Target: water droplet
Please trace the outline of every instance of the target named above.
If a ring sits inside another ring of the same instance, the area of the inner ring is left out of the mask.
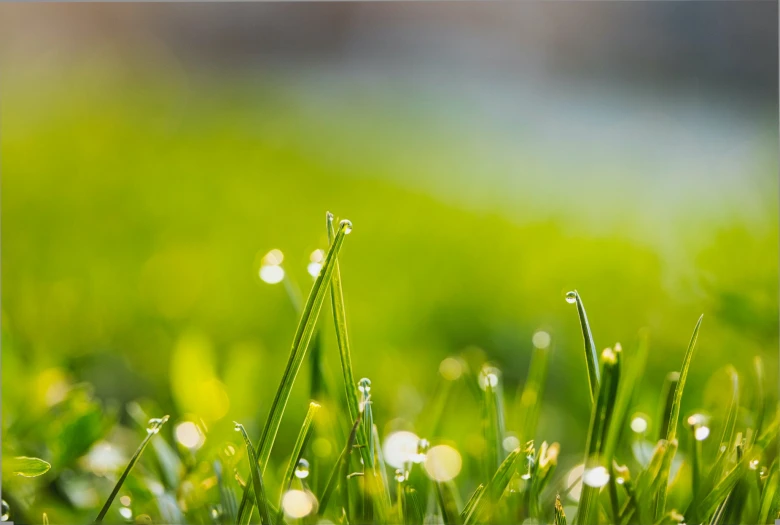
[[[311,276],[315,278],[319,276],[320,273],[322,268],[322,264],[318,262],[310,262],[307,267],[307,271]]]
[[[309,463],[305,458],[301,458],[298,463],[295,470],[295,476],[300,479],[304,479],[308,477],[310,472],[310,467]]]
[[[749,465],[751,469],[756,470],[759,464],[759,459],[754,459],[750,461]]]
[[[170,416],[167,415],[162,418],[153,418],[149,420],[147,428],[147,432],[150,434],[157,434],[162,426],[166,423]]]
[[[395,472],[395,478],[398,483],[401,483],[405,481],[405,474],[403,470],[398,468]]]
[[[414,463],[422,463],[426,458],[427,453],[430,448],[430,444],[428,440],[422,437],[417,443],[416,453],[413,459]]]
[[[483,390],[487,390],[488,387],[494,388],[499,385],[501,373],[500,370],[492,366],[485,365],[480,372],[478,380],[480,385]]]
[[[525,456],[526,472],[521,477],[522,479],[527,480],[531,478],[533,469],[535,465],[535,449],[533,439],[526,444],[525,451]]]
[[[5,500],[1,500],[0,515],[0,521],[8,521],[10,517],[10,508],[8,504]]]
[[[577,293],[574,291],[568,291],[565,297],[566,302],[570,304],[574,304],[576,301]]]
[[[706,426],[700,426],[694,430],[694,435],[696,440],[701,441],[705,440],[709,436],[710,432],[710,428]],[[725,447],[722,448],[725,450]]]
[[[238,432],[242,431],[243,427],[243,425],[237,422],[234,422],[234,430]]]
[[[361,378],[358,383],[358,387],[359,391],[363,394],[367,394],[370,392],[371,388],[371,381],[367,378]]]
[[[222,506],[218,504],[214,506],[213,506],[211,510],[211,515],[214,520],[218,520],[222,514],[221,507]]]
[[[345,219],[341,221],[340,222],[340,228],[344,229],[345,234],[350,234],[352,231],[353,227],[351,221]]]

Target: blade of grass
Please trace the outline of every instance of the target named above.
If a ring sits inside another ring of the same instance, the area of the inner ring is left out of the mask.
[[[480,484],[475,490],[472,494],[469,499],[466,503],[460,515],[461,521],[465,521],[466,517],[471,513],[475,505],[479,500],[486,487],[484,484]]]
[[[487,449],[485,456],[486,472],[492,472],[499,468],[505,457],[503,446],[503,442],[505,431],[505,423],[501,377],[501,373],[496,367],[485,365],[480,373],[479,382],[484,391],[483,410],[483,426]]]
[[[669,430],[676,394],[677,387],[680,380],[680,376],[679,372],[673,371],[668,373],[665,377],[659,405],[660,409],[657,420],[659,423],[657,431],[656,440],[665,439],[669,436]]]
[[[283,518],[282,503],[282,499],[285,493],[289,488],[291,484],[305,447],[311,435],[313,429],[312,425],[315,417],[320,408],[319,404],[315,402],[311,402],[293,448],[292,454],[283,478],[278,501],[278,506],[279,510],[275,522],[280,524]]]
[[[336,257],[333,266],[333,271],[330,286],[330,292],[336,335],[343,375],[350,420],[354,421],[358,416],[359,404],[352,364],[350,346],[346,320],[346,316],[339,262]],[[337,236],[333,224],[333,215],[329,211],[326,215],[326,225],[330,245],[332,246]]]
[[[764,525],[770,523],[770,516],[773,509],[777,509],[778,505],[778,488],[779,482],[778,463],[776,458],[769,470],[769,475],[764,485],[761,495],[759,516],[757,523]]]
[[[442,513],[444,525],[460,525],[461,521],[457,508],[455,497],[450,487],[446,483],[438,482],[435,483],[436,489],[437,500]]]
[[[755,412],[756,416],[755,421],[755,428],[753,436],[758,437],[763,429],[766,410],[765,375],[765,369],[763,361],[760,356],[755,356],[753,362],[754,366],[755,380],[754,384],[755,388]]]
[[[666,440],[670,442],[676,439],[676,435],[681,405],[682,396],[685,384],[692,359],[699,332],[703,318],[703,313],[699,318],[696,324],[684,357],[679,379],[674,391],[674,397],[668,420],[669,420]]]
[[[141,443],[131,458],[128,464],[118,480],[100,512],[95,520],[96,525],[102,522],[112,503],[130,472],[140,458],[151,439],[158,433],[160,429],[168,420],[170,416],[166,415],[162,418],[156,419],[151,419],[147,428],[147,435]]]
[[[273,522],[271,522],[267,499],[265,495],[265,491],[259,464],[252,444],[243,425],[235,422],[235,430],[241,433],[246,446],[247,454],[250,466],[250,472],[253,483],[255,498],[255,502],[258,507],[262,525],[269,525]]]
[[[327,290],[330,283],[345,236],[351,232],[352,226],[349,221],[342,221],[323,263],[322,269],[315,281],[308,298],[295,333],[289,358],[278,389],[276,393],[265,425],[255,451],[264,469],[270,456],[293,385],[306,355]],[[244,489],[242,500],[238,512],[238,525],[246,525],[251,518],[251,511],[247,508],[251,497],[250,482]]]
[[[509,454],[494,474],[485,489],[481,491],[471,508],[471,512],[465,516],[467,517],[462,521],[467,525],[480,522],[484,519],[488,519],[504,492],[516,470],[518,460],[525,457],[520,447],[519,447],[510,452]]]
[[[560,495],[556,495],[554,507],[554,525],[567,525],[567,521],[563,507],[561,503]]]
[[[345,447],[341,453],[329,477],[322,494],[319,498],[319,509],[318,513],[320,517],[324,516],[327,505],[334,490],[342,480],[345,484],[347,479],[340,480],[339,476],[343,469],[344,462],[348,464],[350,454],[355,445],[355,441],[360,422],[360,416],[359,414],[352,427]]]
[[[532,355],[527,378],[520,397],[518,418],[519,442],[524,443],[535,438],[541,407],[541,400],[546,378],[549,358],[549,345],[544,348],[534,347]]]
[[[575,290],[566,294],[566,298],[567,302],[576,302],[580,322],[584,341],[586,362],[591,396],[591,401],[594,402],[597,395],[599,382],[599,361],[598,354],[586,313],[584,305],[578,292]]]
[[[584,525],[595,523],[598,510],[597,499],[601,487],[593,487],[586,483],[586,473],[590,470],[600,466],[608,432],[616,400],[619,382],[619,366],[617,354],[609,348],[602,352],[603,371],[597,397],[592,409],[586,445],[585,467],[581,494],[576,519],[576,523]]]

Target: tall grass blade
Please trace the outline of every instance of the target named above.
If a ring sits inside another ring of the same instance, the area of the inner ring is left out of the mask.
[[[605,468],[601,463],[601,457],[604,451],[608,432],[616,402],[619,382],[619,365],[616,353],[609,348],[602,352],[603,371],[597,397],[592,409],[586,446],[585,467],[582,488],[576,519],[576,523],[583,525],[595,523],[597,512],[597,500],[600,489],[587,483],[587,472],[597,468]]]
[[[344,380],[345,390],[350,419],[352,422],[358,417],[359,405],[355,379],[352,366],[351,353],[346,320],[346,316],[339,262],[337,258],[333,261],[333,271],[330,286],[330,293],[337,341]],[[333,223],[333,215],[329,211],[326,215],[326,225],[330,245],[332,246],[337,236]]]
[[[567,303],[573,299],[576,303],[583,336],[587,369],[591,396],[591,400],[594,401],[597,395],[599,382],[599,363],[598,354],[583,302],[578,292],[575,290],[566,294]]]
[[[235,423],[235,430],[241,433],[245,443],[248,458],[250,466],[250,472],[254,490],[255,502],[258,507],[262,525],[269,525],[273,522],[271,522],[267,499],[265,495],[265,491],[259,464],[252,444],[243,425],[239,423]]]
[[[483,410],[483,426],[486,445],[485,463],[487,473],[493,472],[499,468],[505,457],[503,446],[503,440],[505,436],[505,421],[501,380],[501,373],[497,368],[487,365],[480,371],[479,382],[484,391]]]
[[[337,263],[337,258],[347,234],[351,232],[352,226],[349,221],[342,221],[323,263],[320,273],[314,283],[304,308],[294,337],[290,354],[280,385],[277,391],[255,452],[264,468],[268,461],[294,383],[308,349],[325,296]],[[251,517],[251,508],[248,504],[251,497],[250,483],[245,487],[238,513],[238,525],[246,525]]]
[[[442,514],[444,525],[460,525],[461,521],[458,511],[455,497],[451,488],[446,483],[439,482],[435,483],[437,499]]]
[[[676,438],[676,434],[681,406],[682,395],[690,366],[702,321],[704,316],[701,315],[696,324],[684,357],[679,379],[675,388],[673,401],[668,420],[669,420],[666,440],[670,442]]]
[[[668,373],[665,377],[659,405],[660,409],[657,420],[659,423],[657,433],[656,440],[665,439],[669,436],[669,430],[671,423],[671,419],[676,396],[676,391],[680,380],[680,376],[679,372],[674,371]]]
[[[776,459],[770,467],[768,476],[763,488],[761,495],[759,515],[757,523],[764,525],[770,523],[770,516],[772,516],[772,511],[778,509],[778,493],[779,479],[780,475],[778,471],[778,463]]]
[[[102,522],[112,503],[130,472],[140,458],[151,439],[158,433],[161,428],[168,420],[170,416],[166,415],[162,418],[158,419],[151,419],[147,428],[147,435],[141,443],[131,458],[128,464],[118,480],[100,512],[95,520],[96,525]]]
[[[517,463],[519,459],[525,457],[523,451],[519,447],[511,451],[494,474],[485,489],[479,493],[476,500],[471,507],[471,512],[467,514],[463,522],[467,525],[480,522],[484,520],[488,520],[493,512],[496,505],[503,494],[517,468]]]
[[[293,448],[292,454],[283,478],[278,501],[278,508],[280,509],[275,521],[277,523],[281,523],[283,518],[282,503],[282,499],[285,493],[289,488],[291,484],[302,455],[304,449],[311,436],[313,428],[312,425],[315,417],[320,408],[319,404],[315,402],[311,402]]]
[[[333,491],[339,486],[341,482],[348,483],[346,478],[340,479],[340,475],[345,469],[345,463],[348,468],[349,460],[349,455],[354,447],[357,433],[360,423],[360,416],[358,416],[353,425],[345,446],[332,470],[322,494],[319,498],[319,516],[324,516],[324,514]]]
[[[461,513],[461,521],[465,521],[467,517],[471,514],[475,505],[480,499],[486,487],[484,484],[480,484],[475,490],[472,494],[469,499],[466,503]]]
[[[757,437],[762,433],[766,410],[765,375],[765,370],[764,363],[760,356],[755,356],[753,362],[754,366],[755,380],[754,384],[755,390],[755,423],[754,436]]]

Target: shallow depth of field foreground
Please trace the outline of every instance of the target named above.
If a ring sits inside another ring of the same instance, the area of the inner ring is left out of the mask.
[[[0,347],[2,375],[2,520],[23,524],[367,525],[372,524],[773,524],[780,509],[777,430],[780,315],[780,252],[777,82],[777,2],[338,2],[0,3]]]

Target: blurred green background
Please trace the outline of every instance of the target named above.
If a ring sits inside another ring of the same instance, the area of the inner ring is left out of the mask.
[[[258,436],[286,361],[297,317],[284,288],[258,279],[259,260],[272,248],[284,252],[284,268],[305,294],[312,281],[306,270],[312,250],[326,247],[325,210],[354,222],[341,259],[356,375],[372,378],[376,419],[383,424],[414,425],[436,387],[440,360],[465,351],[473,363],[490,360],[503,370],[509,410],[527,371],[533,333],[542,328],[554,338],[540,434],[572,456],[581,455],[588,387],[577,315],[563,295],[575,287],[583,297],[600,349],[619,341],[630,351],[640,328],[649,328],[652,352],[638,401],[652,414],[665,373],[678,368],[698,314],[706,315],[684,402],[685,413],[708,404],[706,382],[726,363],[748,373],[755,354],[767,361],[768,384],[777,385],[778,299],[776,6],[770,3],[649,6],[497,4],[483,6],[427,4],[220,5],[4,5],[0,7],[2,152],[2,415],[4,450],[45,457],[57,471],[44,487],[99,440],[133,424],[125,406],[133,400],[148,399],[175,420],[200,417],[212,433],[229,434],[236,419]],[[54,409],[74,384],[89,383],[98,422],[84,426],[70,445]],[[300,376],[280,434],[278,460],[291,446],[309,397],[308,375]],[[343,393],[328,307],[323,311],[324,353],[334,392]],[[445,438],[466,439],[478,406],[464,397],[461,418],[444,424]]]

